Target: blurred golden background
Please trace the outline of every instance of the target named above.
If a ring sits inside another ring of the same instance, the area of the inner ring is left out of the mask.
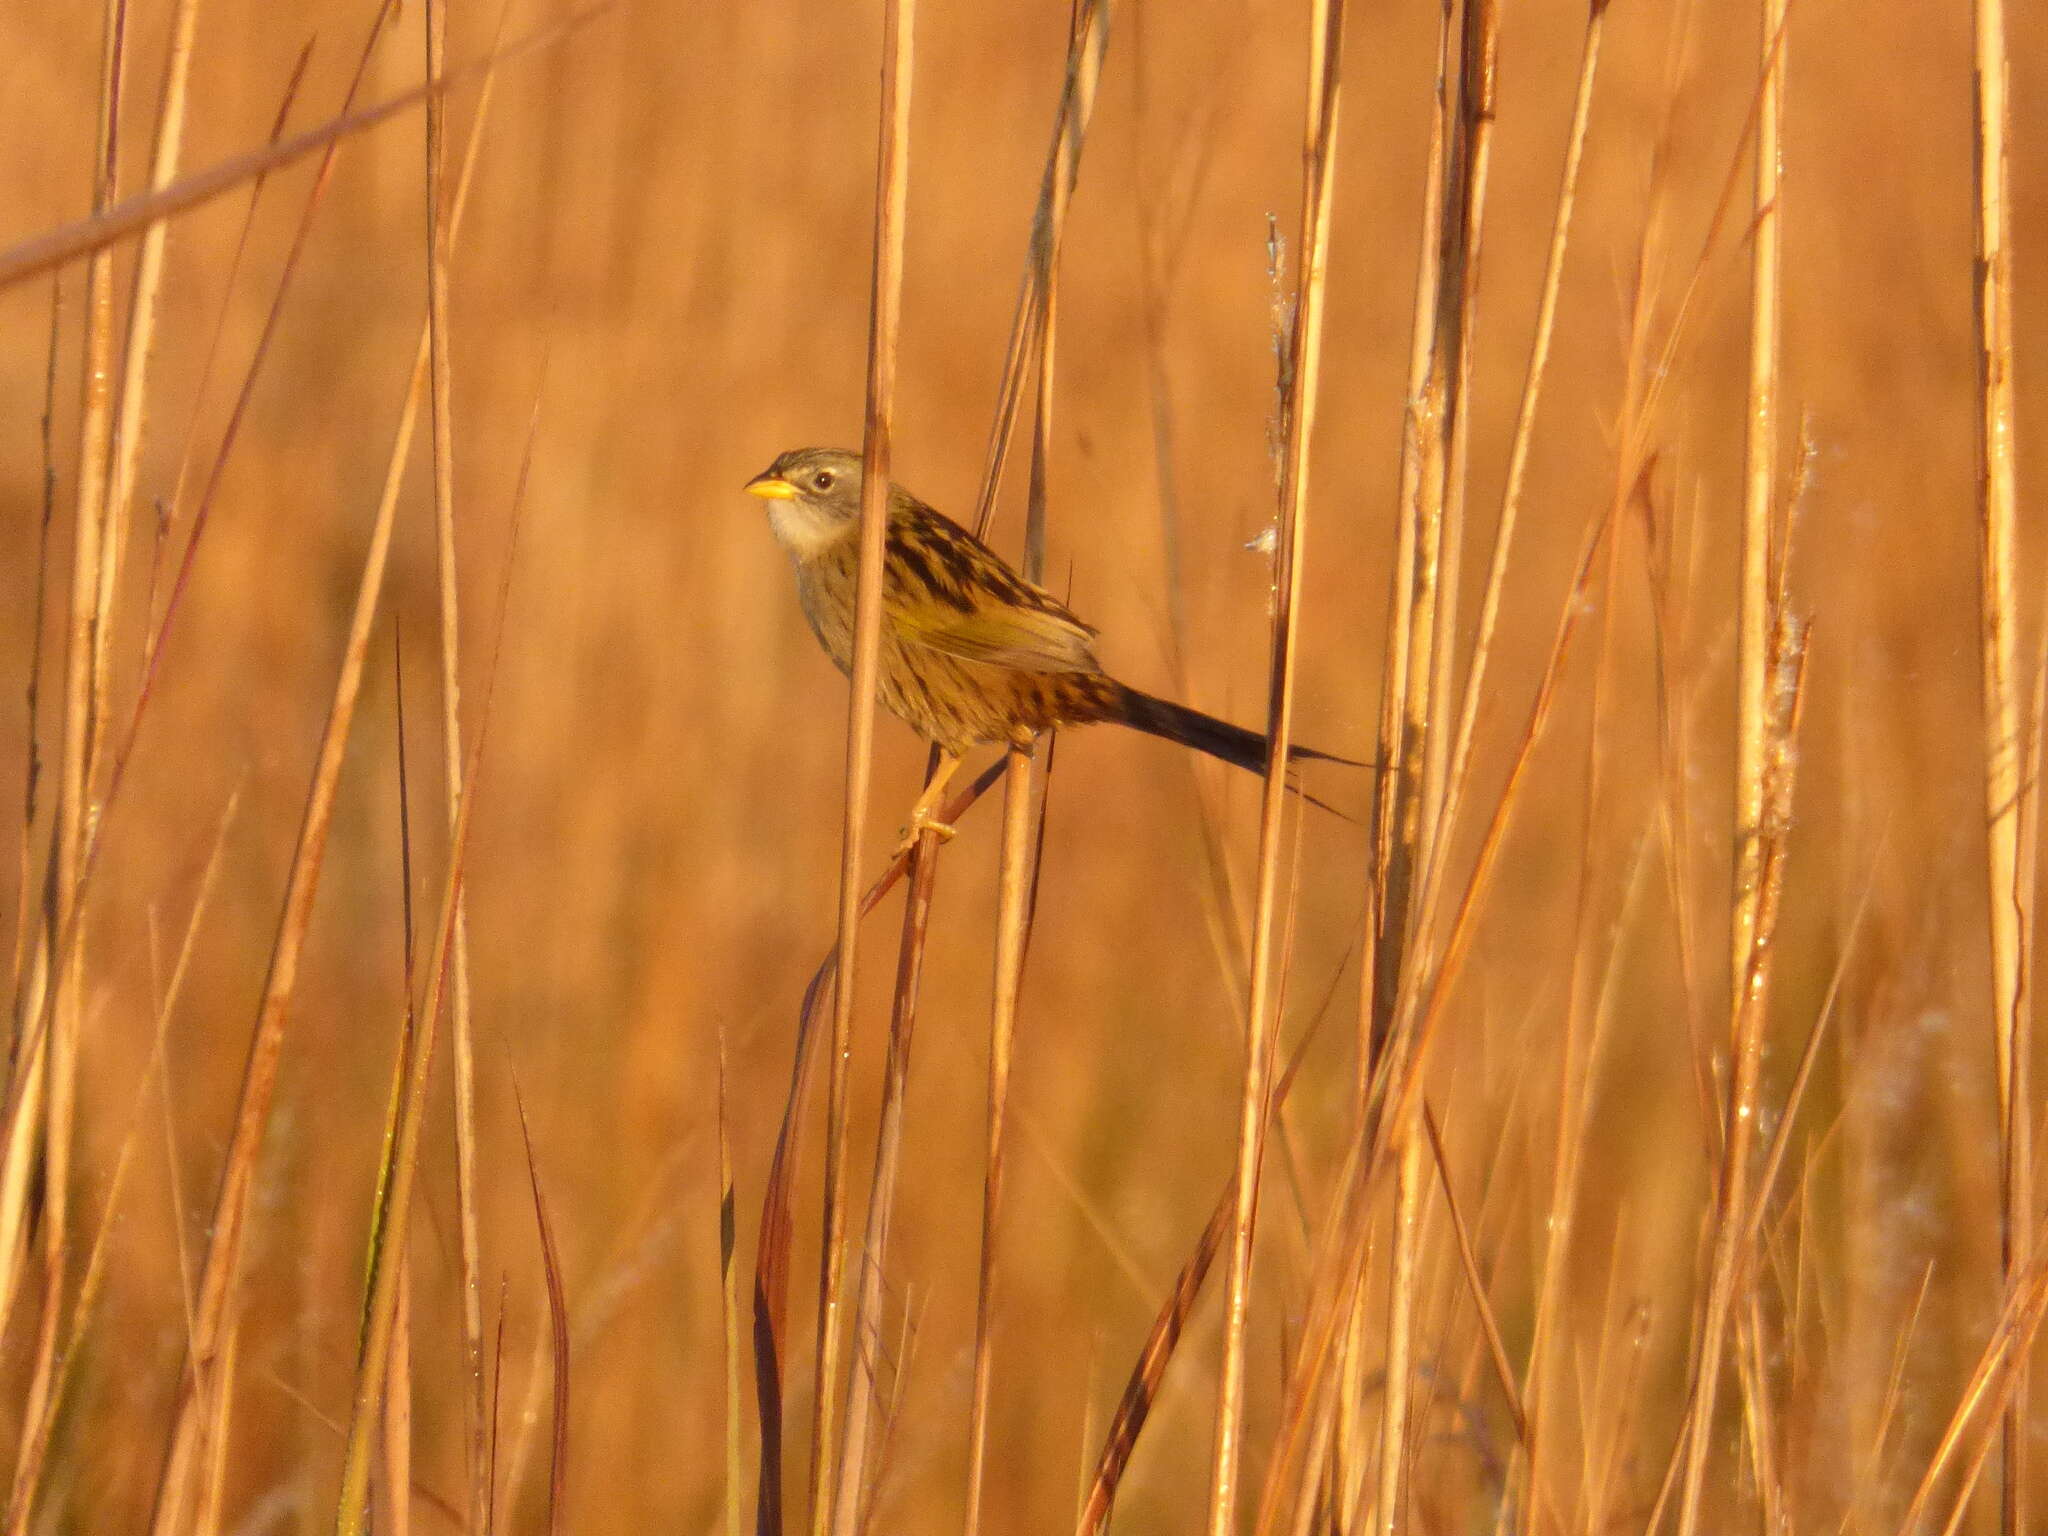
[[[730,1112],[744,1273],[787,1082],[797,1004],[833,934],[846,685],[815,647],[783,558],[739,486],[803,443],[858,445],[867,324],[880,6],[629,4],[502,70],[450,273],[466,720],[491,700],[469,875],[487,1315],[502,1309],[505,1529],[533,1529],[545,1486],[547,1311],[514,1090],[550,1206],[572,1318],[568,1530],[708,1529],[720,1517],[724,1405],[716,1136],[717,1036],[730,1041]],[[1814,622],[1766,1101],[1776,1103],[1832,976],[1841,993],[1772,1227],[1781,1477],[1795,1529],[1892,1530],[1972,1368],[1998,1305],[1973,409],[1970,40],[1967,7],[1802,0],[1785,51],[1785,494],[1796,502],[1793,605]],[[1615,492],[1617,420],[1646,226],[1664,336],[1734,176],[1657,425],[1654,534],[1632,510],[1541,746],[1432,1070],[1454,1180],[1517,1359],[1526,1347],[1551,1185],[1563,1018],[1594,968],[1591,1114],[1552,1453],[1621,1490],[1554,1529],[1640,1528],[1673,1441],[1711,1184],[1695,1042],[1725,1030],[1732,630],[1747,336],[1749,10],[1619,1],[1609,19],[1556,343],[1484,715],[1467,857],[1503,776],[1557,619],[1583,532]],[[420,118],[406,114],[342,147],[237,437],[127,780],[110,811],[87,926],[73,1217],[88,1244],[136,1138],[108,1229],[107,1272],[52,1442],[36,1530],[142,1528],[174,1400],[195,1258],[205,1238],[285,874],[424,307]],[[1257,724],[1265,707],[1276,288],[1268,218],[1291,237],[1299,194],[1306,19],[1299,5],[1118,6],[1061,267],[1049,506],[1053,587],[1102,628],[1105,663],[1134,684]],[[1107,728],[1069,733],[1051,779],[1043,886],[1019,1029],[1006,1186],[989,1528],[1052,1529],[1069,1519],[1106,1414],[1232,1163],[1241,1050],[1243,919],[1220,891],[1250,889],[1256,783]],[[227,1532],[325,1529],[354,1379],[365,1231],[404,999],[394,660],[401,648],[419,922],[431,920],[444,864],[434,545],[423,423],[265,1142],[243,1272]],[[1370,756],[1380,682],[1429,113],[1436,7],[1352,7],[1307,548],[1301,740]],[[926,4],[918,9],[896,478],[942,509],[971,512],[1066,49],[1067,6]],[[944,855],[908,1105],[908,1169],[888,1273],[889,1316],[911,1338],[874,1521],[878,1530],[938,1531],[958,1521],[977,1262],[996,812],[979,810]],[[154,546],[190,523],[313,180],[313,161],[262,187],[246,255],[229,283],[246,190],[174,223],[114,675],[117,719],[133,701]],[[1276,1359],[1299,1323],[1301,1245],[1340,1153],[1350,1083],[1371,781],[1317,769],[1312,782],[1355,819],[1308,814],[1283,1038],[1291,1045],[1344,967],[1291,1108],[1305,1186],[1270,1161],[1250,1368],[1254,1480],[1279,1404]],[[1498,120],[1476,327],[1463,643],[1468,644],[1527,353],[1585,21],[1584,0],[1504,6]],[[56,286],[55,516],[37,605],[52,284],[0,291],[0,784],[22,784],[31,751],[23,696],[41,667],[40,752],[53,762],[78,422],[82,267]],[[21,7],[0,27],[0,228],[9,244],[88,212],[99,49],[97,14]],[[317,37],[292,122],[338,112],[375,1],[201,8],[185,164],[202,167],[262,142],[300,49]],[[1487,1530],[1511,1430],[1483,1375],[1453,1413],[1474,1328],[1440,1211],[1422,1348],[1439,1399],[1417,1453],[1414,1530]],[[417,1484],[459,1503],[463,1390],[445,1049],[411,1239]],[[2041,481],[2048,17],[2019,7],[2012,39],[2023,510]],[[1188,1529],[1201,1517],[1219,1332],[1212,1294],[1166,1384],[1117,1508],[1126,1530]],[[860,972],[852,1187],[865,1192],[900,896],[871,919]],[[790,1495],[800,1508],[817,1249],[818,1138],[799,1182]],[[123,188],[141,183],[169,6],[131,3]],[[879,721],[869,845],[877,859],[904,820],[924,749]],[[158,995],[231,800],[218,889],[150,1080]],[[361,100],[380,100],[422,75],[416,6],[378,42]],[[1682,823],[1658,777],[1659,687],[1687,722]],[[12,1447],[39,1302],[9,1321],[1,1414]],[[18,874],[2,882],[11,931],[38,891],[50,820],[47,783]],[[450,6],[450,59],[491,46],[496,6]],[[1671,631],[1653,630],[1647,571],[1666,560],[1678,591]],[[1023,476],[1013,472],[994,534],[1019,549]],[[1223,880],[1201,833],[1199,789],[1222,808]],[[2022,656],[2034,665],[2039,576],[2022,584]],[[465,143],[478,92],[455,91],[452,144]],[[536,420],[530,482],[512,542],[514,486]],[[2022,571],[2039,573],[2040,540],[2023,523]]]

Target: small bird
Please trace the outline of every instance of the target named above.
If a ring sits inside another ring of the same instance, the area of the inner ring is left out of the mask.
[[[1055,726],[1111,721],[1176,742],[1261,774],[1269,760],[1266,736],[1120,683],[1102,670],[1093,647],[1097,632],[1046,591],[1018,575],[982,540],[894,484],[888,498],[879,675],[882,703],[940,749],[940,764],[913,809],[905,845],[921,831],[952,834],[934,815],[945,786],[970,748],[988,742],[1027,748],[1038,733]],[[858,452],[805,447],[784,453],[743,488],[766,501],[771,530],[793,561],[801,605],[817,639],[841,671],[851,674],[863,464]],[[1352,760],[1295,746],[1290,755],[1356,765]]]

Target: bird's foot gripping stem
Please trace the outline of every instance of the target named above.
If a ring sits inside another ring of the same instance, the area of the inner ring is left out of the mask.
[[[946,786],[961,764],[961,756],[942,752],[937,767],[912,809],[908,826],[902,829],[891,860],[902,858],[910,852],[922,835],[928,832],[943,841],[952,839],[957,829],[940,819],[937,814]]]

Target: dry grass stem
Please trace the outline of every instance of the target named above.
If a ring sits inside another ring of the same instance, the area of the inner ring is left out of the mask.
[[[154,1086],[163,1064],[162,1040],[184,994],[197,937],[213,901],[228,831],[234,821],[241,796],[232,794],[219,819],[178,953],[157,1009],[154,1032],[155,1047],[139,1087],[109,1185],[62,1349],[55,1353],[56,1375],[37,1419],[24,1426],[14,1484],[8,1500],[6,1528],[10,1536],[26,1536],[34,1516],[47,1454],[67,1386],[81,1359],[81,1347],[105,1277],[108,1239],[120,1206],[140,1128],[142,1100]]]
[[[787,1285],[794,1225],[793,1200],[801,1129],[818,1039],[817,1016],[838,968],[836,948],[817,967],[807,985],[798,1015],[791,1081],[764,1192],[757,1244],[753,1312],[757,1412],[761,1443],[755,1527],[765,1533],[781,1530],[782,1412]],[[954,826],[1003,774],[1005,764],[999,759],[940,807],[938,820]],[[898,855],[862,896],[858,915],[865,919],[911,870],[915,848]]]
[[[712,1529],[729,1536],[1205,1528],[1210,1536],[2027,1533],[2042,1491],[2032,1360],[2048,1310],[2033,1012],[2048,625],[2023,505],[2028,257],[2048,219],[2026,196],[2025,96],[2048,17],[2005,0],[1865,11],[1787,74],[1799,3],[1551,8],[1075,0],[1044,8],[542,5],[340,0],[240,16],[202,0],[91,0],[81,16],[22,11],[0,305],[1,464],[0,774],[15,773],[0,1150],[0,1534]],[[885,714],[896,646],[930,651],[911,689],[1041,662],[965,593],[892,603],[879,492],[900,478],[1086,619],[1108,675],[1229,722],[1235,768],[1112,728],[984,743],[934,814],[953,826],[1003,780],[1002,825],[877,856],[890,781],[924,756]],[[846,442],[860,420],[868,497],[844,514],[851,680],[815,652],[802,508],[739,497],[743,475],[791,444]],[[517,465],[511,524],[477,514]]]
[[[902,1156],[905,1099],[925,946],[935,888],[940,838],[928,832],[919,838],[910,855],[909,885],[892,1002],[889,1040],[883,1075],[883,1099],[878,1122],[875,1164],[860,1255],[861,1273],[855,1328],[855,1351],[834,1536],[856,1536],[870,1511],[865,1502],[874,1492],[867,1476],[874,1425],[881,1414],[884,1276]]]
[[[1406,792],[1375,899],[1394,918],[1375,949],[1375,963],[1400,991],[1402,976],[1419,965],[1408,910],[1415,870],[1429,870],[1446,838],[1443,818],[1451,742],[1448,725],[1459,609],[1472,323],[1476,302],[1479,246],[1493,121],[1498,18],[1493,0],[1464,0],[1463,6],[1444,8],[1439,56],[1457,59],[1455,79],[1443,70],[1436,135],[1447,141],[1434,252],[1419,286],[1433,301],[1422,390],[1411,410],[1417,465],[1413,505],[1416,585],[1408,616],[1401,783]],[[1379,1453],[1376,1528],[1388,1536],[1404,1521],[1403,1488],[1411,1439],[1409,1418],[1422,1201],[1427,1181],[1420,1135],[1411,1115],[1385,1128],[1398,1153]],[[1354,1349],[1346,1385],[1349,1410],[1357,1415],[1362,1355]],[[1365,1037],[1376,1053],[1385,1038],[1385,1020],[1375,1017]],[[1354,1339],[1365,1331],[1362,1315],[1352,1323]],[[1375,981],[1375,993],[1384,998],[1386,981]]]
[[[186,1374],[181,1385],[152,1525],[153,1536],[172,1536],[178,1531],[195,1462],[198,1404],[231,1302],[249,1196],[280,1064],[284,1031],[295,990],[308,925],[385,574],[405,465],[426,381],[428,341],[423,328],[412,379],[401,414],[362,568],[332,699],[326,717],[268,967],[200,1279]],[[487,95],[481,100],[451,226],[458,220],[480,140]],[[359,81],[382,21],[381,14],[356,76]],[[322,181],[317,181],[305,216],[309,219]]]
[[[727,1042],[722,1020],[717,1031],[716,1124],[719,1175],[718,1198],[719,1270],[725,1378],[725,1477],[723,1500],[726,1536],[743,1536],[743,1466],[741,1313],[737,1260],[736,1205],[730,1141]],[[486,1493],[489,1487],[487,1454]],[[495,1416],[486,1414],[487,1426]]]
[[[1298,299],[1291,333],[1286,451],[1279,502],[1279,534],[1267,733],[1270,756],[1262,798],[1251,937],[1245,1068],[1240,1100],[1233,1211],[1208,1515],[1209,1536],[1228,1536],[1235,1528],[1244,1413],[1245,1353],[1256,1208],[1268,1113],[1272,1048],[1278,1032],[1273,1009],[1275,914],[1289,744],[1292,740],[1297,652],[1296,622],[1302,585],[1309,460],[1320,370],[1331,187],[1341,81],[1342,0],[1311,0]]]
[[[548,1307],[552,1394],[550,1467],[546,1527],[547,1536],[558,1536],[563,1516],[569,1445],[570,1347],[569,1315],[554,1229],[542,1190],[523,1098],[515,1098],[542,1259]]]
[[[1786,622],[1774,583],[1778,571],[1774,505],[1776,490],[1781,292],[1781,134],[1785,96],[1783,47],[1787,0],[1761,0],[1762,81],[1755,130],[1756,171],[1751,246],[1750,350],[1737,628],[1735,849],[1731,973],[1730,1094],[1721,1151],[1714,1236],[1696,1354],[1684,1474],[1676,1527],[1680,1536],[1697,1531],[1722,1360],[1723,1330],[1739,1304],[1741,1228],[1750,1186],[1767,1000],[1769,934],[1764,925],[1766,860],[1773,855],[1768,818],[1772,753],[1790,751],[1791,726],[1782,709],[1774,710],[1776,630]]]
[[[22,1052],[24,1071],[43,1074],[42,1161],[43,1313],[24,1410],[24,1423],[38,1425],[54,1390],[57,1340],[69,1265],[71,1166],[84,988],[87,978],[81,918],[94,763],[100,726],[93,680],[108,484],[108,451],[112,433],[113,299],[112,253],[101,252],[88,265],[85,305],[85,346],[69,606],[66,618],[63,711],[56,812],[42,942],[51,1008],[49,1034]],[[98,125],[91,179],[94,210],[110,205],[116,193],[126,14],[125,0],[108,0],[103,7]],[[0,1286],[10,1296],[15,1284],[10,1275]],[[17,1465],[16,1483],[24,1482],[27,1466]],[[25,1455],[34,1439],[32,1432],[21,1446]]]
[[[120,571],[125,558],[136,473],[144,433],[148,368],[154,344],[168,223],[156,223],[146,231],[140,244],[133,280],[118,410],[113,423],[112,461],[94,647],[94,688],[97,715],[107,719],[111,637]],[[150,171],[150,190],[162,190],[175,178],[186,120],[188,87],[199,0],[178,0],[173,12]]]
[[[1510,447],[1506,476],[1468,672],[1462,695],[1457,736],[1447,777],[1446,815],[1453,820],[1463,797],[1472,746],[1519,517],[1539,405],[1548,368],[1567,249],[1572,229],[1606,15],[1605,3],[1590,7],[1541,286],[1536,323]],[[1433,869],[1430,884],[1442,876]]]
[[[1004,1165],[1004,1136],[1017,1008],[1024,960],[1032,830],[1030,753],[1013,748],[1008,755],[999,877],[988,1090],[987,1133],[973,1371],[969,1417],[965,1531],[972,1536],[979,1531],[986,1464],[999,1222]]]
[[[1988,909],[2002,1188],[2001,1259],[2008,1285],[2026,1265],[2033,1242],[2029,999],[2033,941],[2031,871],[2023,871],[2023,799],[2039,795],[2026,770],[2017,674],[2016,505],[2008,95],[2010,74],[2003,0],[1977,0],[1975,7],[1975,305],[1978,379],[1982,674],[1986,785]],[[2009,1536],[2026,1530],[2027,1371],[2020,1361],[2003,1431],[2001,1529]]]
[[[991,524],[1005,464],[1031,365],[1040,352],[1050,317],[1047,285],[1056,266],[1065,213],[1094,108],[1097,85],[1108,36],[1112,0],[1080,0],[1072,20],[1064,84],[1033,219],[1029,250],[1008,344],[973,527],[983,537]]]
[[[329,148],[406,113],[432,96],[472,82],[516,58],[554,46],[617,6],[619,0],[597,0],[533,29],[490,53],[444,74],[437,88],[425,85],[404,91],[376,106],[342,114],[321,125],[265,147],[234,156],[203,171],[188,174],[160,190],[132,196],[91,217],[19,243],[0,252],[0,290],[116,244],[128,236],[205,203],[259,177]]]
[[[1144,1426],[1159,1395],[1161,1385],[1215,1257],[1234,1224],[1234,1190],[1226,1189],[1157,1315],[1108,1427],[1076,1528],[1076,1536],[1094,1536],[1106,1526],[1118,1488]]]
[[[840,1455],[841,1356],[846,1328],[844,1286],[849,1069],[851,1057],[864,824],[868,798],[878,677],[884,545],[902,282],[915,0],[886,0],[882,46],[882,85],[869,332],[859,562],[848,728],[827,1112],[823,1226],[812,1439],[810,1528],[813,1536],[827,1536],[836,1506]]]
[[[395,1132],[380,1170],[380,1198],[372,1219],[368,1295],[336,1516],[337,1536],[361,1536],[368,1514],[366,1499],[374,1432],[387,1380],[427,1096],[439,1022],[451,972],[455,916],[460,901],[477,778],[490,716],[491,690],[488,684],[477,737],[459,781],[462,788],[427,973],[426,994],[404,1063],[404,1090]],[[509,553],[500,593],[499,641],[502,635],[512,569]],[[556,1372],[567,1370],[558,1353]],[[555,1289],[551,1261],[550,1297]],[[496,674],[494,645],[492,682]]]
[[[454,509],[452,366],[449,309],[449,234],[445,203],[445,94],[432,90],[425,100],[425,215],[434,525],[439,609],[444,790],[448,824],[452,828],[458,811],[463,744],[460,702],[460,637]],[[464,1350],[469,1389],[465,1396],[469,1509],[479,1511],[490,1497],[484,1481],[484,1428],[483,1333],[477,1181],[475,1074],[466,904],[459,901],[455,912],[450,1026],[456,1150],[456,1185]],[[431,87],[444,77],[447,0],[427,0],[423,8],[426,82]]]

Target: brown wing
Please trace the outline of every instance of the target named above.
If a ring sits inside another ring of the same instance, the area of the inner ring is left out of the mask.
[[[887,579],[892,627],[900,639],[964,659],[1038,673],[1088,673],[1100,670],[1091,643],[1096,632],[1048,594],[1015,573],[987,546],[931,509],[906,497],[892,511]]]

